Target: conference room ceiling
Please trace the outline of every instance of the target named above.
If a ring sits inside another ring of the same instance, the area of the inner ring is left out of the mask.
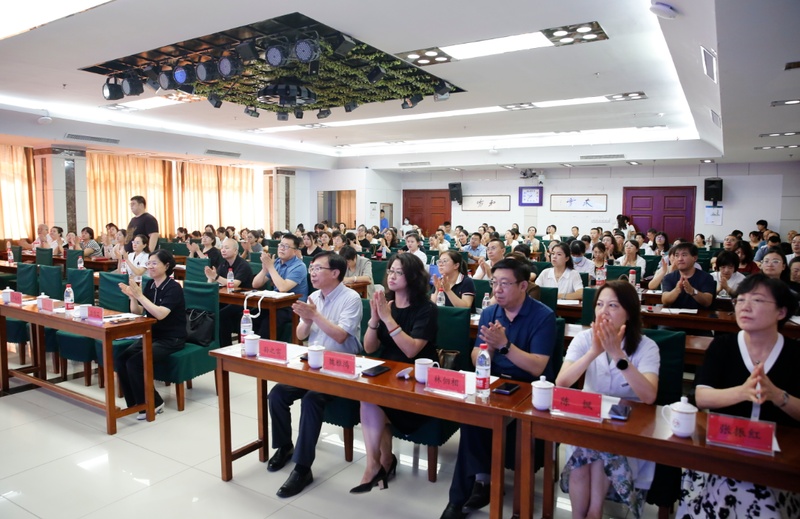
[[[285,3],[242,0],[219,2],[116,0],[0,41],[0,58],[5,67],[0,77],[0,142],[36,146],[62,146],[226,164],[250,164],[315,169],[369,168],[395,171],[486,170],[508,165],[523,168],[627,164],[696,164],[705,157],[720,163],[796,161],[800,135],[767,135],[800,130],[800,105],[770,106],[773,101],[800,99],[800,69],[784,70],[787,63],[799,61],[800,36],[792,25],[800,16],[800,3],[793,0],[773,0],[765,3],[746,0],[670,0],[678,15],[674,20],[659,19],[649,11],[649,0],[616,0],[613,4],[591,0],[509,0],[495,4],[475,0],[409,1],[401,5],[357,0],[306,3],[289,9]],[[144,90],[142,95],[107,102],[101,93],[104,77],[81,69],[287,15],[296,12],[391,56],[404,56],[410,52],[595,22],[608,39],[577,45],[551,46],[424,66],[420,69],[464,90],[439,103],[427,94],[415,108],[404,111],[399,100],[367,103],[348,113],[341,107],[332,107],[330,117],[318,121],[315,110],[306,111],[304,119],[277,120],[275,113],[263,110],[258,118],[245,115],[242,105],[224,100],[217,110],[204,100],[129,112],[108,109],[128,102],[162,98],[175,91]],[[511,110],[509,105],[583,99],[605,102]],[[716,56],[716,83],[703,69]],[[615,101],[613,95],[641,93],[636,100]],[[39,117],[51,116],[52,124],[40,124]],[[322,128],[302,127],[322,123]]]

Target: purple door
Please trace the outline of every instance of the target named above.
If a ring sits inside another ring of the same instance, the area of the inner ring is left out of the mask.
[[[694,232],[696,187],[690,186],[683,187],[626,187],[623,191],[623,213],[629,217],[634,226],[638,231],[645,232],[650,228],[666,232],[671,242],[678,238],[683,238],[689,241],[693,240]]]

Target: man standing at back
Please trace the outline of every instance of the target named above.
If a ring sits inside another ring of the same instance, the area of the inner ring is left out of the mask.
[[[692,243],[682,242],[672,248],[670,252],[677,270],[666,275],[662,282],[662,303],[666,306],[690,309],[709,308],[713,302],[716,291],[716,283],[711,275],[695,267],[699,249]]]
[[[293,311],[301,318],[296,332],[299,340],[308,338],[309,344],[323,345],[326,350],[357,354],[362,347],[359,341],[362,312],[362,301],[356,292],[342,284],[347,266],[344,258],[330,251],[325,251],[315,257],[309,269],[312,285],[318,290],[309,295],[307,303],[300,301],[293,303]],[[268,462],[268,471],[273,472],[282,469],[291,457],[296,466],[276,494],[280,497],[290,497],[298,494],[313,481],[311,466],[315,458],[315,449],[320,433],[325,406],[334,398],[329,395],[278,383],[270,392],[268,396],[272,433],[272,446],[278,449]],[[298,399],[302,400],[298,437],[296,447],[292,444],[291,417],[290,406]]]
[[[147,236],[149,249],[151,253],[155,251],[158,243],[159,231],[158,221],[146,209],[146,201],[144,197],[137,195],[130,198],[130,208],[134,215],[127,226],[125,249],[128,253],[133,252],[132,239],[139,234]]]

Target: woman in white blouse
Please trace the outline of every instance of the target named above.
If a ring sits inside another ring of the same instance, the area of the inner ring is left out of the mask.
[[[412,233],[406,235],[405,241],[408,248],[408,252],[416,256],[421,260],[424,266],[428,262],[426,253],[420,249],[420,238],[418,234]]]
[[[583,284],[580,275],[574,268],[569,249],[566,244],[560,242],[553,245],[550,255],[550,261],[554,267],[545,269],[540,273],[536,280],[536,284],[541,287],[553,287],[558,288],[558,299],[565,299],[582,300]]]
[[[133,252],[128,253],[128,255],[120,254],[121,258],[119,264],[119,271],[123,273],[123,264],[128,275],[134,276],[137,282],[141,281],[142,276],[146,270],[146,266],[150,253],[148,247],[148,238],[144,235],[136,235],[132,241]]]
[[[623,250],[624,254],[615,260],[615,265],[631,267],[640,267],[643,275],[646,267],[646,262],[644,258],[638,255],[639,245],[636,240],[628,240],[624,242]]]
[[[549,241],[561,241],[560,235],[557,232],[557,227],[554,225],[548,225],[546,229],[546,233],[543,239]]]

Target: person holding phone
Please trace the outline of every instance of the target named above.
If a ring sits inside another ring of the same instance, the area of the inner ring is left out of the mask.
[[[556,379],[556,386],[569,387],[585,374],[583,390],[653,404],[657,395],[660,360],[658,346],[650,339],[642,334],[641,307],[636,289],[626,281],[615,280],[607,282],[598,289],[595,299],[595,319],[590,329],[580,333],[569,346],[561,369]],[[567,446],[567,461],[561,476],[561,489],[569,494],[574,518],[601,517],[603,504],[607,498],[626,504],[636,518],[640,518],[645,495],[653,479],[655,463],[581,447]]]

